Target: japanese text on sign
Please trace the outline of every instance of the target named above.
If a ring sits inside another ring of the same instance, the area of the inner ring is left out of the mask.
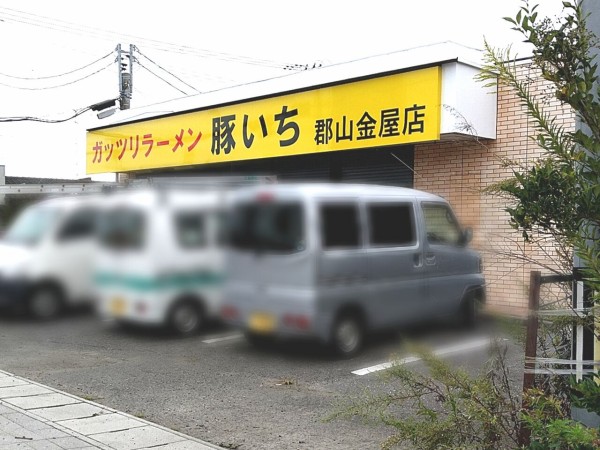
[[[392,75],[231,105],[87,131],[87,173],[121,172],[133,170],[224,162],[341,150],[345,150],[439,140],[440,116],[440,69],[436,67]]]

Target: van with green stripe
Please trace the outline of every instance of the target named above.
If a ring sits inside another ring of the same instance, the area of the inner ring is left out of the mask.
[[[201,192],[193,190],[145,189],[130,191],[118,192],[106,201],[106,207],[100,225],[100,250],[96,263],[95,280],[99,300],[98,309],[103,317],[113,318],[120,322],[165,326],[182,335],[194,334],[210,319],[216,317],[219,307],[224,269],[222,242],[222,219],[225,200],[223,192]]]

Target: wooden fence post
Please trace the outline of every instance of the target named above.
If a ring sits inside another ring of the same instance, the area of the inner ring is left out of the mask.
[[[527,391],[534,386],[535,376],[533,369],[535,369],[535,359],[537,355],[538,314],[540,299],[541,271],[531,271],[530,275],[529,298],[527,328],[525,347],[525,359],[523,379],[523,399]],[[519,445],[528,445],[530,437],[530,431],[522,423],[518,435]]]

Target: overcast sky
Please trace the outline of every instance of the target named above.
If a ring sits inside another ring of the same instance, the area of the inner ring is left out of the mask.
[[[521,2],[517,0],[436,0],[403,1],[399,0],[305,0],[294,2],[267,0],[227,0],[211,1],[170,0],[166,2],[107,0],[99,2],[57,0],[0,0],[0,117],[29,116],[59,119],[72,115],[74,110],[118,96],[118,80],[114,49],[120,43],[125,47],[133,44],[140,50],[134,72],[132,108],[170,99],[288,73],[283,67],[291,65],[331,64],[448,40],[482,49],[484,36],[495,47],[511,46],[523,57],[529,53],[521,38],[501,17],[515,14]],[[5,165],[7,175],[71,178],[85,177],[85,129],[102,124],[91,111],[77,118],[61,124],[25,122],[0,123],[0,165]],[[552,17],[560,13],[562,2],[558,0],[541,0],[541,12]],[[91,63],[87,68],[73,71]]]

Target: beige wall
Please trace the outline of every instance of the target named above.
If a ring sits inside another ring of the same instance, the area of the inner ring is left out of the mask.
[[[415,149],[415,188],[439,194],[449,200],[454,207],[463,225],[473,227],[475,233],[473,246],[483,252],[486,279],[488,284],[488,304],[490,309],[520,315],[524,314],[527,306],[527,291],[530,270],[541,267],[524,260],[531,259],[552,265],[555,250],[551,244],[542,249],[537,246],[525,245],[519,233],[510,228],[504,201],[481,191],[485,188],[511,176],[511,170],[502,162],[507,159],[530,165],[541,154],[541,150],[530,137],[535,135],[533,124],[527,117],[514,92],[505,86],[500,86],[498,93],[497,140],[479,141],[473,139],[418,145]],[[520,79],[533,79],[530,90],[545,104],[544,109],[566,127],[572,129],[575,124],[574,114],[554,98],[552,89],[527,63],[517,67]]]

